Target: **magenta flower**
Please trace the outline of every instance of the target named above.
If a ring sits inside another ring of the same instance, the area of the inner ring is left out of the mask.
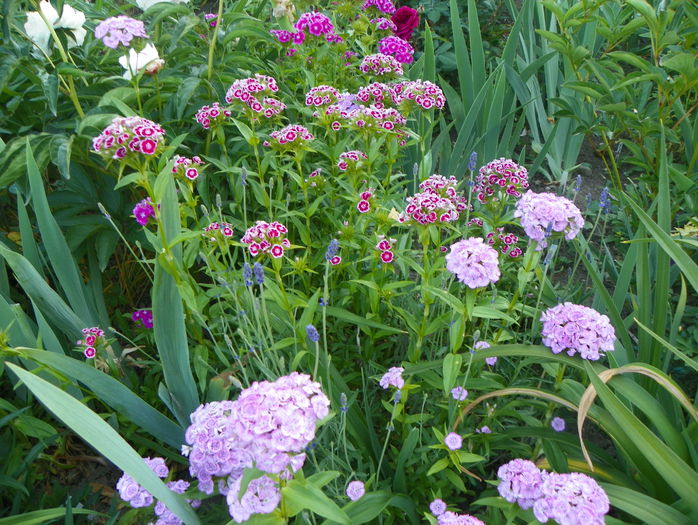
[[[578,234],[584,224],[584,220],[578,208],[569,200],[551,193],[535,193],[530,190],[517,202],[513,217],[518,217],[525,232],[529,238],[537,242],[536,252],[548,246],[547,237],[554,233],[564,233],[566,239],[571,240]]]
[[[152,329],[154,325],[153,324],[153,318],[152,311],[143,309],[140,309],[133,312],[131,316],[133,322],[141,322],[142,326],[148,329]]]
[[[387,18],[383,17],[377,17],[379,18],[374,18],[370,20],[371,24],[374,24],[376,30],[381,31],[385,31],[396,32],[397,28],[396,24],[391,20]]]
[[[275,258],[279,258],[283,256],[285,249],[291,246],[290,241],[285,237],[288,231],[285,225],[275,221],[270,223],[263,221],[257,221],[256,224],[248,228],[241,240],[245,244],[247,244],[250,255],[256,257],[261,255],[268,254]]]
[[[278,85],[273,77],[257,74],[253,77],[236,80],[229,88],[225,97],[226,102],[230,104],[235,103],[246,107],[248,117],[255,119],[260,116],[267,118],[271,118],[279,114],[286,108],[285,104],[276,99],[271,96],[278,91]]]
[[[270,141],[265,141],[264,146],[270,147],[281,152],[296,151],[303,149],[307,142],[314,140],[314,135],[307,130],[304,126],[298,125],[289,125],[281,129],[270,133]]]
[[[373,8],[383,13],[391,15],[397,10],[391,0],[365,0],[361,7],[362,10],[368,10]]]
[[[379,53],[366,56],[362,61],[359,68],[363,73],[388,78],[395,78],[403,75],[404,73],[401,63],[393,57],[389,55]]]
[[[510,159],[501,158],[492,161],[486,165],[480,168],[479,172],[476,178],[473,190],[476,195],[479,202],[484,203],[494,200],[495,201],[511,196],[517,198],[521,197],[523,190],[528,188],[527,170]]]
[[[137,203],[133,210],[133,214],[136,220],[139,224],[143,226],[147,225],[150,217],[155,217],[155,210],[149,197]]]
[[[545,310],[541,316],[543,344],[549,347],[556,354],[565,350],[570,357],[579,352],[580,358],[596,361],[606,352],[614,350],[615,332],[607,316],[603,315],[591,308],[567,302]]]
[[[560,524],[571,525],[601,525],[605,522],[604,517],[610,509],[609,500],[604,490],[599,486],[595,480],[584,474],[575,472],[562,474],[554,473],[548,473],[544,478],[540,488],[541,494],[533,505],[534,514],[537,520],[544,523],[551,519]]]
[[[402,223],[414,223],[425,226],[435,223],[455,222],[460,216],[461,212],[467,209],[467,201],[464,196],[456,191],[457,181],[453,176],[447,178],[441,175],[434,174],[418,185],[421,191],[406,199],[407,205],[404,211],[398,216],[398,221]]]
[[[335,29],[329,18],[324,14],[317,12],[306,12],[301,15],[293,27],[298,31],[302,31],[307,32],[311,35],[318,36],[333,34]]]
[[[339,102],[340,92],[333,87],[328,85],[321,85],[311,88],[310,91],[306,94],[305,101],[306,105],[312,107],[324,107]]]
[[[565,430],[565,420],[560,417],[556,417],[552,419],[551,424],[552,429],[557,432],[561,432]]]
[[[356,150],[344,152],[339,155],[338,168],[342,171],[346,171],[355,172],[363,165],[362,161],[368,159],[367,155],[360,151]]]
[[[356,501],[362,497],[365,493],[365,487],[364,482],[356,480],[358,481],[353,481],[349,483],[346,489],[346,494],[348,498],[352,501]]]
[[[404,372],[404,367],[391,367],[381,378],[379,382],[380,386],[384,389],[388,389],[391,385],[399,389],[403,388],[404,384],[404,380],[402,377],[402,372]]]
[[[541,488],[544,478],[545,473],[538,469],[533,462],[521,459],[515,459],[499,467],[497,475],[500,480],[498,487],[498,492],[503,498],[512,503],[516,502],[520,506],[524,509],[528,509],[532,507],[537,499],[542,496]]]
[[[203,163],[199,156],[195,156],[192,158],[182,157],[178,155],[174,155],[174,164],[172,169],[172,173],[179,176],[185,180],[194,181],[198,178]]]
[[[355,96],[356,101],[379,109],[383,109],[387,106],[395,105],[399,103],[399,98],[393,88],[393,86],[379,82],[374,82],[359,89]]]
[[[379,40],[379,52],[385,55],[393,55],[397,61],[403,64],[408,64],[413,62],[414,48],[405,40],[396,36],[389,36]]]
[[[413,31],[419,26],[419,13],[414,9],[407,6],[402,6],[392,14],[391,19],[396,26],[395,35],[405,40],[409,41],[413,35]]]
[[[150,120],[139,117],[115,117],[109,126],[104,129],[101,134],[93,139],[93,150],[103,156],[115,159],[123,159],[133,154],[151,156],[157,153],[163,146],[165,132],[163,128]]]
[[[215,242],[222,242],[231,241],[234,233],[232,225],[225,222],[213,222],[204,228],[203,235],[206,239]]]
[[[120,45],[128,48],[131,44],[132,39],[137,38],[147,39],[148,36],[143,22],[126,16],[120,16],[108,18],[99,23],[95,29],[95,37],[102,40],[105,46],[115,49]]]
[[[220,107],[219,102],[214,102],[211,106],[205,105],[198,110],[195,116],[196,121],[201,124],[204,129],[208,129],[224,122],[228,118],[232,117],[232,112],[230,110]]]
[[[432,82],[420,80],[407,81],[396,84],[393,88],[395,95],[395,100],[400,106],[401,110],[408,112],[415,106],[425,110],[436,108],[443,109],[446,102],[445,96],[441,88]]]
[[[477,238],[470,238],[456,242],[450,247],[451,251],[446,256],[446,269],[456,275],[459,280],[471,289],[477,289],[498,281],[500,274],[497,251],[484,243],[483,239]]]
[[[463,441],[461,436],[457,433],[451,432],[444,438],[444,443],[448,449],[453,450],[459,450],[462,446]]]

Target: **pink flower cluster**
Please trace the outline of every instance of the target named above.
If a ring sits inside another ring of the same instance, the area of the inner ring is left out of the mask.
[[[159,501],[155,504],[154,513],[158,518],[156,522],[148,525],[183,525],[183,523],[163,502]],[[184,480],[175,480],[167,483],[167,487],[174,492],[180,494],[184,494],[189,487],[190,483]],[[195,500],[187,499],[186,501],[194,508],[198,508],[201,504],[201,500]]]
[[[397,27],[393,21],[387,18],[383,17],[379,17],[377,18],[371,19],[370,23],[375,25],[376,30],[383,31],[388,31],[393,32],[397,31]]]
[[[237,102],[241,103],[246,106],[251,110],[253,115],[262,115],[267,118],[271,118],[278,114],[286,108],[285,104],[269,96],[277,92],[278,88],[276,81],[273,77],[257,74],[253,77],[235,80],[226,93],[225,100],[230,104]]]
[[[126,47],[130,46],[132,39],[137,38],[143,38],[147,40],[148,36],[143,22],[126,16],[120,16],[108,18],[99,23],[95,29],[95,37],[102,40],[105,46],[115,49],[120,45]]]
[[[83,353],[86,358],[91,359],[96,356],[96,347],[101,343],[103,343],[104,331],[97,327],[90,328],[85,328],[81,330],[84,339],[76,341],[78,346],[84,347]]]
[[[505,232],[503,227],[497,228],[497,233],[493,232],[487,233],[485,237],[489,245],[500,251],[504,254],[508,254],[512,258],[516,258],[522,255],[523,251],[516,245],[519,239],[515,234]]]
[[[356,99],[361,102],[380,109],[384,108],[386,104],[395,105],[399,103],[399,98],[396,98],[396,94],[392,86],[379,82],[375,82],[361,88],[356,94]]]
[[[370,188],[364,191],[360,195],[360,199],[357,205],[357,210],[361,213],[367,213],[371,208],[371,201],[374,195],[374,188]]]
[[[268,514],[274,511],[280,503],[281,497],[280,491],[276,482],[268,476],[262,476],[251,481],[250,482],[245,493],[240,497],[240,492],[242,481],[242,475],[232,482],[228,489],[226,499],[229,509],[229,513],[235,522],[239,523],[243,523],[250,519],[253,514]]]
[[[510,159],[501,158],[492,161],[479,169],[473,190],[477,195],[478,199],[482,204],[493,198],[496,192],[501,197],[508,195],[518,198],[522,196],[521,191],[528,188],[527,170]],[[495,196],[494,200],[498,200]]]
[[[561,474],[539,470],[531,461],[516,459],[498,468],[498,476],[501,480],[498,489],[501,496],[510,502],[517,502],[524,510],[533,507],[534,515],[539,522],[546,523],[551,519],[561,525],[603,525],[605,516],[610,509],[609,499],[604,491],[595,480],[584,474],[577,472]]]
[[[245,467],[254,467],[267,473],[287,475],[301,468],[305,460],[304,448],[314,439],[317,422],[329,414],[329,401],[322,391],[319,384],[311,380],[310,376],[294,372],[275,381],[255,382],[241,393],[236,401],[213,402],[200,406],[191,416],[191,424],[184,435],[187,446],[183,447],[183,453],[188,454],[191,475],[199,480],[199,489],[209,494],[214,491],[213,478],[228,476],[229,491],[238,496],[233,483],[240,478]]]
[[[394,86],[395,98],[403,110],[408,111],[413,104],[427,110],[434,108],[441,109],[445,106],[446,99],[441,88],[432,82],[420,80],[400,82]]]
[[[255,225],[248,228],[241,241],[248,246],[249,253],[254,257],[263,254],[269,254],[275,258],[279,258],[283,256],[285,248],[291,247],[290,241],[284,237],[288,231],[284,225],[278,222],[274,222],[268,223],[264,221],[258,221]]]
[[[397,36],[389,36],[379,40],[379,53],[394,56],[397,61],[403,64],[408,64],[414,61],[414,49],[410,43]]]
[[[565,234],[565,238],[569,240],[573,239],[585,224],[579,209],[569,199],[550,193],[535,193],[529,190],[516,204],[514,216],[520,218],[521,224],[527,236],[537,242],[537,252],[547,247],[547,237],[554,232],[561,232]]]
[[[387,14],[391,14],[395,13],[396,9],[392,1],[390,0],[365,0],[361,7],[362,10],[367,10],[371,8],[374,8],[383,13]]]
[[[109,126],[104,129],[101,134],[93,139],[93,150],[102,155],[116,159],[122,159],[132,153],[148,155],[154,155],[164,142],[165,131],[161,126],[147,119],[139,117],[115,117]]]
[[[336,104],[339,100],[340,94],[334,87],[326,85],[321,85],[312,88],[306,95],[306,99],[305,100],[306,106],[314,106],[319,107],[328,106],[332,104]]]
[[[132,322],[140,322],[144,328],[151,329],[154,327],[153,320],[153,315],[151,310],[140,309],[134,311],[131,316]]]
[[[390,78],[402,76],[404,73],[401,63],[392,56],[380,53],[365,56],[359,67],[360,71],[366,74],[370,74],[383,77]]]
[[[188,180],[193,181],[197,179],[199,175],[199,168],[195,167],[203,164],[202,160],[197,156],[190,158],[175,155],[174,159],[175,162],[172,169],[173,174],[182,176]]]
[[[406,117],[394,108],[380,108],[373,106],[369,106],[350,111],[348,115],[349,125],[364,130],[368,130],[392,132],[398,133],[400,131],[399,127],[406,124]]]
[[[150,217],[155,217],[156,213],[150,198],[146,198],[138,203],[136,205],[133,209],[133,214],[136,220],[139,224],[143,226],[147,225]]]
[[[567,302],[548,309],[541,315],[543,344],[547,346],[556,354],[565,351],[570,357],[579,352],[580,358],[596,361],[606,352],[614,350],[615,332],[607,316],[601,314],[595,310],[584,306]]]
[[[306,12],[301,15],[293,27],[298,31],[306,31],[313,36],[321,36],[334,34],[335,29],[330,19],[324,14],[317,12]]]
[[[289,43],[293,43],[299,45],[303,43],[305,39],[305,33],[302,31],[294,32],[283,30],[270,30],[270,33],[276,37],[280,43],[284,44]]]
[[[314,139],[314,135],[308,131],[308,129],[300,125],[295,125],[291,124],[279,130],[274,131],[270,133],[271,141],[265,141],[263,145],[269,147],[282,151],[294,150],[301,149],[305,143]]]
[[[227,109],[221,108],[218,102],[214,102],[211,106],[206,105],[198,110],[195,116],[196,121],[201,124],[204,129],[208,129],[212,126],[214,126],[224,122],[226,118],[232,117],[232,112]]]
[[[497,251],[485,244],[483,239],[472,237],[466,240],[459,241],[451,245],[451,251],[446,256],[446,268],[471,289],[481,288],[499,280],[500,274]]]
[[[138,508],[147,507],[153,504],[154,498],[148,491],[141,486],[128,474],[124,473],[117,483],[116,488],[119,493],[120,498],[130,504],[131,507]],[[163,458],[159,457],[152,458],[147,457],[143,460],[153,472],[160,478],[165,478],[169,475],[169,470]]]
[[[341,153],[339,157],[338,168],[342,171],[356,171],[359,167],[362,161],[368,159],[367,155],[360,151],[356,150]]]
[[[234,231],[232,225],[228,223],[224,222],[213,222],[204,228],[203,236],[207,238],[208,240],[213,241],[223,240],[223,241],[232,239]]]
[[[454,176],[448,178],[435,174],[419,184],[420,192],[411,197],[407,197],[407,205],[404,212],[399,215],[398,221],[402,223],[414,222],[423,225],[427,225],[437,222],[452,222],[458,219],[461,212],[467,208],[467,200],[456,191],[457,182]]]
[[[471,515],[461,514],[451,511],[445,511],[437,517],[437,525],[486,525],[481,520]]]
[[[402,376],[404,369],[403,367],[391,367],[381,378],[379,381],[379,385],[384,389],[388,389],[391,385],[392,386],[399,389],[403,388],[404,384],[404,380]]]
[[[387,238],[383,234],[378,236],[379,242],[376,244],[375,248],[380,251],[380,258],[383,263],[388,264],[393,262],[394,257],[393,247],[397,240],[393,238]]]

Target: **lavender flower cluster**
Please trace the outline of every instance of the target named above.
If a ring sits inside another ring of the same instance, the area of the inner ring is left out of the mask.
[[[136,508],[147,507],[153,504],[153,496],[130,476],[124,473],[117,483],[116,488],[121,499],[129,503],[132,507]],[[153,458],[148,457],[143,459],[150,469],[160,478],[165,478],[169,475],[169,470],[165,463],[164,459],[159,457]]]
[[[131,41],[135,38],[140,38],[147,39],[148,36],[143,22],[123,15],[108,18],[99,23],[95,29],[95,37],[102,40],[105,46],[115,49],[120,45],[127,47],[131,46]]]
[[[578,353],[581,358],[596,361],[606,352],[614,350],[615,332],[608,317],[588,307],[567,302],[548,309],[541,315],[543,344],[547,346],[556,354],[565,350],[570,357]]]
[[[564,233],[566,239],[570,240],[574,238],[584,225],[584,220],[579,209],[568,199],[551,193],[535,193],[530,190],[517,202],[514,217],[520,218],[521,224],[525,232],[529,237],[537,242],[536,250],[539,251],[547,247],[547,237],[554,232]]]
[[[589,476],[579,473],[567,473],[563,474],[553,473],[538,469],[532,461],[516,459],[498,468],[498,475],[500,482],[498,489],[500,495],[509,502],[516,503],[524,509],[533,508],[536,519],[545,524],[550,519],[561,525],[603,525],[604,519],[610,508],[609,499],[601,487]]]
[[[93,139],[93,150],[101,155],[121,160],[131,153],[149,155],[154,155],[164,143],[165,131],[161,126],[147,119],[139,117],[115,117],[109,126],[104,129],[101,134]]]
[[[410,197],[406,198],[407,204],[405,211],[400,214],[397,220],[401,223],[414,223],[422,225],[427,225],[438,222],[452,222],[458,219],[461,212],[467,208],[467,200],[456,191],[457,181],[453,176],[448,178],[435,174],[420,183],[419,187],[421,191]]]
[[[211,495],[214,489],[214,478],[226,477],[218,487],[226,494],[231,516],[238,522],[246,521],[252,513],[270,513],[279,502],[278,486],[270,476],[264,476],[252,481],[244,495],[239,494],[241,476],[245,468],[253,466],[269,474],[287,476],[301,468],[305,460],[303,450],[314,437],[317,422],[329,414],[329,401],[322,391],[320,385],[311,380],[310,376],[294,372],[273,382],[256,382],[242,392],[236,401],[213,402],[200,406],[191,416],[192,423],[185,433],[186,445],[182,452],[189,457],[191,475],[199,480],[199,489]]]
[[[486,244],[483,239],[472,237],[466,240],[459,241],[451,245],[451,251],[446,256],[446,268],[471,289],[481,288],[499,280],[500,274],[497,251]]]
[[[447,510],[447,505],[442,499],[436,499],[431,502],[429,508],[432,514],[436,516],[438,525],[485,525],[484,522],[473,516],[464,514],[460,514]]]

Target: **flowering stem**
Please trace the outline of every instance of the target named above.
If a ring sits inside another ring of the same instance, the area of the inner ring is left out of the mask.
[[[212,79],[213,69],[213,57],[216,45],[219,28],[220,28],[223,14],[223,6],[224,2],[223,0],[219,0],[218,12],[217,14],[216,25],[213,29],[213,33],[211,37],[211,41],[209,47],[208,62],[207,79],[210,85]]]

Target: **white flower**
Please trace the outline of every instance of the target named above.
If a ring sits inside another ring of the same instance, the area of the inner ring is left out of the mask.
[[[68,35],[67,43],[69,48],[82,45],[87,31],[82,27],[85,21],[85,14],[64,3],[62,15],[60,17],[50,1],[46,0],[40,1],[40,9],[45,19],[45,22],[39,12],[28,12],[24,29],[30,39],[46,54],[51,54],[48,46],[51,35],[49,25],[56,29],[68,29],[73,33]]]
[[[160,59],[157,49],[151,44],[147,44],[142,51],[138,52],[131,48],[128,55],[122,56],[119,60],[119,62],[125,70],[123,77],[129,80],[136,74],[143,70],[149,74],[155,74],[164,64],[164,60]]]
[[[169,3],[188,3],[189,0],[136,0],[136,4],[137,4],[139,8],[145,11],[152,6],[156,4],[164,2]]]

